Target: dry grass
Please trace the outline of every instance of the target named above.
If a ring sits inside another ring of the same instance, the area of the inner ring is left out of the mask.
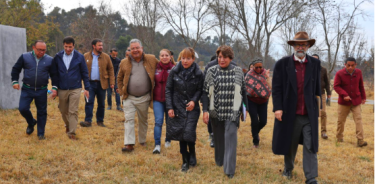
[[[268,125],[260,132],[261,141],[259,150],[252,148],[252,141],[249,116],[246,122],[241,124],[238,134],[237,164],[235,177],[230,180],[224,175],[222,167],[217,167],[214,162],[214,150],[209,147],[207,128],[201,118],[198,123],[196,144],[198,165],[185,173],[179,172],[182,162],[178,143],[174,141],[169,149],[165,149],[162,142],[162,150],[160,155],[152,155],[154,145],[153,134],[154,121],[153,112],[149,111],[149,124],[146,147],[142,147],[137,142],[135,151],[129,154],[122,153],[124,127],[123,123],[124,119],[123,113],[115,110],[106,111],[105,118],[106,128],[99,127],[95,124],[90,128],[84,128],[78,127],[77,133],[79,141],[70,141],[65,133],[64,124],[57,106],[58,100],[48,102],[48,116],[46,130],[46,140],[41,141],[37,139],[36,132],[29,136],[25,134],[27,124],[23,118],[17,110],[0,110],[1,115],[0,152],[0,183],[144,183],[282,183],[303,183],[305,180],[302,168],[302,147],[300,146],[297,155],[293,173],[295,177],[289,181],[280,176],[283,168],[283,156],[274,155],[271,150],[273,123],[272,104],[269,105]],[[372,105],[364,105],[362,111],[365,140],[370,144],[363,148],[356,148],[355,127],[351,114],[347,119],[344,143],[337,144],[335,140],[337,113],[337,104],[332,102],[332,106],[328,107],[328,140],[320,140],[320,150],[318,154],[319,166],[319,177],[317,178],[320,183],[374,183],[374,118]],[[84,102],[82,95],[79,110],[79,121],[84,120]],[[36,115],[36,107],[32,105],[31,111]],[[165,137],[165,125],[163,126],[162,141]]]

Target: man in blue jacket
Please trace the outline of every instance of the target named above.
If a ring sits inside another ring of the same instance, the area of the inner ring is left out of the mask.
[[[55,77],[52,77],[52,84],[58,88],[59,106],[60,111],[62,115],[62,118],[65,124],[67,136],[71,139],[76,140],[76,130],[78,122],[78,109],[80,96],[82,88],[82,80],[83,80],[85,88],[84,94],[87,100],[89,97],[89,91],[88,91],[90,87],[88,75],[88,69],[83,56],[78,51],[74,49],[75,40],[71,37],[65,37],[63,41],[64,49],[55,55],[52,64],[53,69],[58,73]],[[53,89],[54,94],[56,94],[56,89]]]
[[[24,53],[20,56],[18,60],[15,64],[12,69],[11,76],[14,89],[20,90],[19,79],[19,75],[23,68],[24,72],[24,75],[19,105],[19,110],[22,116],[27,120],[28,126],[25,132],[29,135],[34,132],[34,127],[37,123],[37,133],[39,140],[46,139],[44,135],[47,116],[47,88],[49,76],[54,76],[54,72],[52,72],[51,64],[53,58],[46,54],[46,46],[45,42],[41,40],[37,40],[32,47],[33,51]],[[34,99],[37,110],[37,120],[34,119],[32,114],[30,110],[30,104]]]

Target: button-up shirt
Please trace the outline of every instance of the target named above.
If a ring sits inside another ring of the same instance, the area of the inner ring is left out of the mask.
[[[72,51],[70,55],[67,55],[65,51],[64,52],[63,57],[63,61],[65,65],[67,70],[69,70],[69,67],[74,54],[74,51]]]
[[[101,54],[95,55],[94,52],[92,52],[93,59],[92,63],[91,72],[91,80],[100,80],[99,66],[98,59],[100,55]]]
[[[305,60],[302,60],[303,62],[298,58],[298,60],[296,60],[296,56],[294,56],[294,60],[297,82],[297,103],[296,114],[301,115],[307,115],[307,110],[305,105],[304,92],[304,81],[306,68],[306,64],[308,61],[305,56],[303,59]]]

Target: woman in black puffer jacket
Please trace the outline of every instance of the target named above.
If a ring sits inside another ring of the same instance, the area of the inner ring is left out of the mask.
[[[198,102],[201,97],[204,79],[203,74],[196,63],[194,62],[195,58],[195,51],[191,48],[185,48],[180,54],[181,60],[170,72],[166,86],[166,92],[165,96],[166,100],[166,107],[168,111],[169,119],[167,122],[167,139],[180,141],[180,153],[182,154],[183,160],[182,171],[186,172],[189,168],[189,165],[194,166],[196,165],[195,147],[197,123],[200,115],[200,107]],[[189,152],[187,149],[189,146]]]

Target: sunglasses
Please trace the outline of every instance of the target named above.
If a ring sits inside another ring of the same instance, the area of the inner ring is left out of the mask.
[[[262,69],[264,67],[261,66],[257,66],[259,67],[253,67],[256,69]]]

